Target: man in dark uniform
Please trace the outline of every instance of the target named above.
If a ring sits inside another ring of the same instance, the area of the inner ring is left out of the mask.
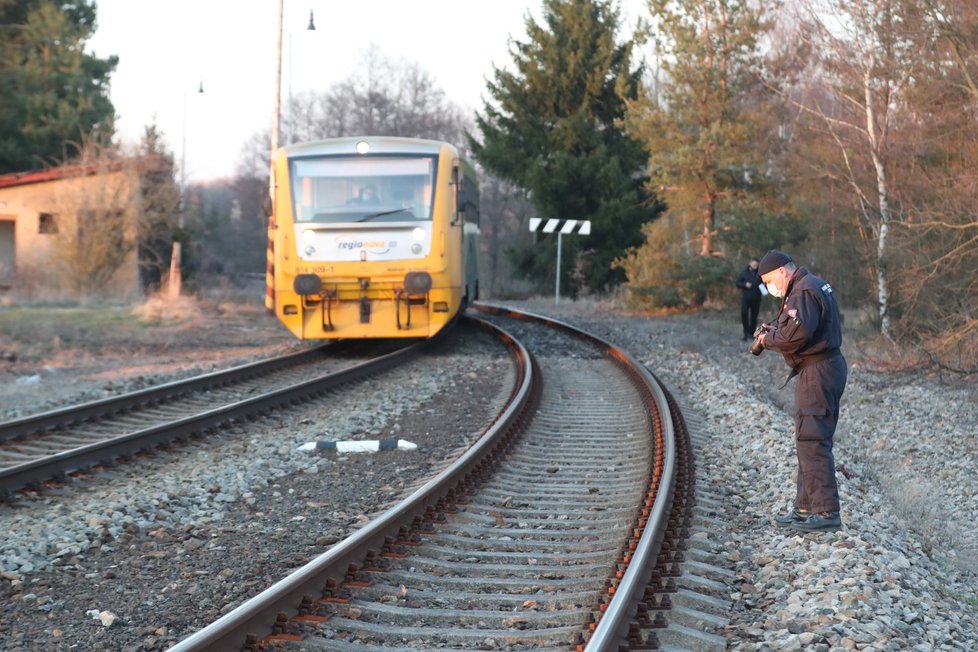
[[[796,268],[789,255],[774,249],[762,256],[758,271],[770,294],[783,300],[774,324],[763,324],[767,331],[758,337],[763,347],[782,354],[791,371],[789,380],[797,374],[795,420],[798,465],[797,489],[793,511],[776,518],[778,525],[803,531],[836,530],[841,527],[839,498],[833,454],[833,438],[840,412],[840,402],[847,380],[847,364],[840,350],[842,341],[839,309],[831,286],[804,268]]]
[[[762,296],[761,289],[761,278],[757,271],[759,263],[758,258],[752,258],[746,268],[739,273],[736,282],[736,286],[741,289],[741,315],[743,330],[743,340],[751,340],[756,329],[759,310]]]

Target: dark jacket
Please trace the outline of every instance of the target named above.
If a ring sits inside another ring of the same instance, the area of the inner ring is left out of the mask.
[[[737,275],[736,286],[742,290],[742,298],[752,300],[760,300],[762,296],[760,289],[762,282],[759,274],[748,266]],[[745,286],[749,282],[751,287]]]
[[[804,366],[806,362],[839,354],[842,341],[840,312],[831,285],[802,267],[795,271],[789,283],[777,317],[764,341],[765,348],[781,353],[789,367],[796,370]]]

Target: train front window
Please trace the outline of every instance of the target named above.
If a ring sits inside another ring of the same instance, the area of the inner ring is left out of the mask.
[[[436,157],[346,156],[309,159],[296,159],[291,162],[293,201],[296,222],[342,223],[357,222],[378,222],[431,220]]]

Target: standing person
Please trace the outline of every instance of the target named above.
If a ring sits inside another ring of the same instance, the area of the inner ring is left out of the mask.
[[[757,326],[757,321],[762,295],[761,285],[762,281],[758,271],[759,262],[757,258],[752,258],[747,266],[739,274],[736,281],[736,286],[741,289],[741,315],[743,330],[743,341],[752,339]]]
[[[847,380],[847,364],[840,350],[842,341],[840,315],[834,292],[830,284],[803,268],[797,268],[786,253],[772,249],[762,257],[758,270],[769,294],[783,299],[774,323],[762,325],[767,330],[757,337],[763,347],[782,354],[791,371],[788,379],[798,375],[795,391],[795,426],[798,467],[796,495],[792,511],[776,518],[778,525],[803,531],[838,530],[841,526],[840,507],[833,454],[833,438],[840,412],[840,402]]]

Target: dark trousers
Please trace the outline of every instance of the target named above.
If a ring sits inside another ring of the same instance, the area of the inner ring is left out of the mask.
[[[796,430],[796,448],[798,460],[797,489],[795,503],[796,509],[814,512],[838,512],[840,508],[833,453],[833,439],[840,412],[840,400],[847,381],[847,365],[843,356],[839,355],[826,360],[821,360],[803,368],[798,375],[795,394],[796,402],[795,422]]]
[[[741,309],[741,315],[744,338],[751,338],[756,329],[761,300],[759,296],[755,298],[746,292],[742,292]]]

